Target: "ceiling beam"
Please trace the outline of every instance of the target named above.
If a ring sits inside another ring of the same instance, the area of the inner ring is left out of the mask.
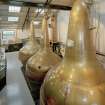
[[[62,10],[71,10],[71,7],[67,6],[59,5],[54,4],[53,6],[53,4],[49,4],[49,6],[45,6],[45,3],[35,3],[22,1],[10,0],[0,0],[0,4],[12,5],[19,6],[25,6],[32,7],[45,8],[57,9]]]
[[[25,13],[21,14],[23,13],[18,14],[14,14],[10,13],[6,14],[8,13],[1,14],[3,13],[0,13],[0,17],[4,18],[7,17],[12,17],[10,16],[17,17],[24,17]]]

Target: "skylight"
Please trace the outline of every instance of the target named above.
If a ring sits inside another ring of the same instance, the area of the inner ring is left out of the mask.
[[[36,9],[35,11],[36,13],[40,12],[40,14],[43,14],[44,13],[44,9]]]
[[[8,21],[17,22],[19,19],[19,17],[8,17]]]
[[[19,13],[21,11],[21,7],[17,6],[9,6],[9,12],[15,12]]]

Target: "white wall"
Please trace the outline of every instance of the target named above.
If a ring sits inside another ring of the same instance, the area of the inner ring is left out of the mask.
[[[35,28],[35,37],[43,37],[42,33],[41,28],[37,28],[36,30]]]
[[[23,30],[19,29],[17,31],[17,35],[18,39],[25,39],[29,37],[30,35],[30,30],[29,29],[21,31]],[[36,29],[35,30],[35,37],[41,37],[42,36],[41,31],[42,30],[38,28]]]
[[[91,11],[92,15],[91,16],[93,20],[93,24],[96,28],[94,31],[94,42],[96,43],[94,43],[96,47],[96,49],[97,51],[105,54],[105,0],[96,0],[93,6],[92,7]]]
[[[69,19],[70,11],[59,11],[57,19],[57,27],[58,31],[59,41],[65,43],[67,38],[68,30]]]
[[[17,38],[20,39],[24,39],[29,37],[29,30],[23,30],[23,31],[20,29],[18,29],[17,32]]]

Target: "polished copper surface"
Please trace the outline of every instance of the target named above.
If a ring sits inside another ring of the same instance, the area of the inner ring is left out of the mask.
[[[54,13],[51,17],[52,30],[52,41],[54,42],[58,42],[58,38],[57,29],[57,17]]]
[[[72,40],[72,44],[70,45],[69,41],[68,42],[70,46],[68,46],[66,49],[66,53],[63,62],[54,70],[49,71],[45,78],[43,85],[40,92],[40,105],[105,105],[105,71],[102,65],[96,60],[96,56],[94,48],[92,42],[91,35],[89,29],[89,15],[87,3],[86,4],[85,0],[75,0],[71,14],[68,39],[69,40],[70,38]]]
[[[27,60],[38,51],[40,47],[39,46],[35,39],[34,32],[35,34],[35,31],[33,21],[32,21],[30,26],[30,30],[31,34],[29,40],[23,47],[23,48],[20,49],[19,54],[19,58],[22,63],[22,64],[26,64]]]
[[[49,45],[48,30],[47,16],[44,16],[43,22],[42,25],[42,30],[44,37],[44,47],[40,49],[37,53],[28,60],[26,68],[26,73],[27,77],[33,80],[43,80],[44,77],[48,71],[49,70],[51,69],[58,64],[61,60],[59,57],[60,56],[58,56],[50,50]]]

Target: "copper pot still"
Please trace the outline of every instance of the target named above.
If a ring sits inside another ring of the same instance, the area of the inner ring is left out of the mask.
[[[46,14],[43,19],[42,26],[42,33],[44,36],[44,46],[34,55],[28,60],[26,68],[26,73],[27,77],[33,80],[35,80],[42,81],[44,78],[47,72],[55,66],[60,63],[61,59],[61,58],[54,53],[52,51],[49,47],[49,43],[48,28],[48,22],[47,24],[48,18]]]
[[[20,49],[19,54],[19,60],[23,63],[21,64],[25,65],[28,59],[33,55],[40,49],[39,45],[36,40],[35,37],[34,33],[35,34],[34,24],[33,20],[30,25],[30,30],[31,34],[28,42],[25,42],[27,43],[23,46],[24,47]]]
[[[51,21],[52,33],[52,42],[54,43],[58,42],[58,38],[57,27],[57,15],[53,13],[51,17]]]
[[[95,51],[93,46],[91,37],[92,37],[89,30],[89,15],[88,4],[84,1],[86,0],[75,0],[71,13],[71,15],[69,27],[68,40],[70,39],[73,41],[72,42],[71,46],[67,46],[66,51],[66,53],[63,61],[55,70],[49,71],[45,78],[45,79],[40,92],[40,105],[105,105],[105,71],[101,64],[96,60],[96,56]]]

